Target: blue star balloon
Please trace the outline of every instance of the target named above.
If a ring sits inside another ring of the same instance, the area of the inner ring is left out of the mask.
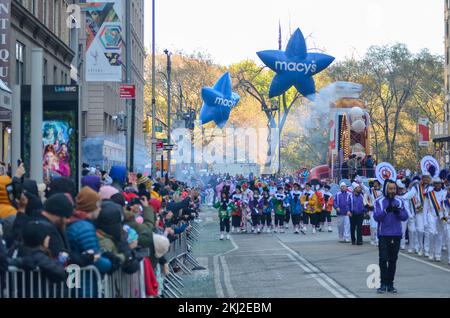
[[[230,116],[231,110],[240,102],[240,96],[232,91],[232,85],[230,73],[226,72],[218,81],[213,88],[206,87],[202,89],[202,98],[204,103],[200,113],[200,120],[203,125],[208,123],[214,121],[218,127],[222,129],[226,124]]]
[[[297,29],[290,39],[285,51],[271,50],[256,53],[266,66],[273,70],[276,74],[272,82],[269,93],[270,98],[282,95],[293,86],[304,96],[313,100],[315,95],[315,85],[313,76],[319,73],[328,67],[333,62],[335,58],[326,54],[316,53],[308,53],[304,37],[300,29]]]

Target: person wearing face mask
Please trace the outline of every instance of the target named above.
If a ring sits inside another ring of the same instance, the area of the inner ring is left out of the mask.
[[[387,180],[384,185],[383,196],[378,199],[375,203],[375,210],[374,217],[379,225],[378,229],[379,245],[379,263],[381,275],[381,281],[380,288],[376,291],[381,294],[386,292],[397,293],[394,283],[396,269],[396,265],[400,248],[400,243],[402,236],[402,222],[408,220],[408,214],[403,204],[402,200],[396,197],[397,193],[397,187],[395,182],[391,180]]]

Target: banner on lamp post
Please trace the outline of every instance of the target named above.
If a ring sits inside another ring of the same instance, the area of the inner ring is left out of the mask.
[[[87,3],[82,4],[82,9],[86,15],[86,50],[85,54],[86,58],[86,82],[122,82],[122,63],[123,33],[122,29],[123,11],[121,0],[88,0]]]
[[[419,146],[424,147],[428,147],[430,142],[429,123],[429,119],[427,118],[419,118],[418,124],[419,136]]]

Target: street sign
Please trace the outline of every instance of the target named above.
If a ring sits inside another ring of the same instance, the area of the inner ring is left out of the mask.
[[[135,85],[121,84],[120,87],[120,98],[123,99],[135,99],[136,94],[136,90]]]
[[[162,133],[163,131],[163,127],[161,126],[156,126],[155,129],[156,132],[158,132]]]

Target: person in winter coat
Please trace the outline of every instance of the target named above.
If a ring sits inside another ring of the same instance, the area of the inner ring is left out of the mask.
[[[101,183],[101,179],[99,176],[91,175],[87,175],[89,176],[85,176],[81,179],[81,183],[82,187],[88,186],[96,192],[99,192],[102,184]]]
[[[374,219],[378,222],[379,250],[379,263],[381,274],[381,285],[377,292],[382,293],[388,292],[393,293],[397,293],[394,283],[394,279],[396,270],[396,266],[402,235],[402,222],[408,220],[408,214],[401,200],[396,198],[397,190],[397,186],[394,181],[388,180],[384,183],[383,196],[376,200],[375,205]]]
[[[296,182],[293,187],[293,189],[290,194],[290,200],[291,216],[295,234],[299,234],[300,232],[300,226],[303,210],[303,206],[301,202],[301,197],[302,193],[300,190],[300,185]]]
[[[95,221],[96,231],[100,246],[103,254],[112,254],[110,258],[116,258],[125,273],[131,274],[139,270],[139,261],[134,256],[131,249],[128,246],[127,237],[122,225],[122,207],[114,202],[106,201],[102,203],[99,217]]]
[[[340,183],[340,189],[341,191],[337,193],[334,197],[334,201],[333,205],[336,211],[338,219],[338,227],[339,241],[342,243],[350,243],[350,219],[347,212],[350,210],[349,200],[350,194],[347,190],[347,185],[344,183]]]
[[[94,254],[94,264],[102,275],[113,271],[113,259],[109,259],[107,255],[102,255],[98,239],[97,240],[96,230],[93,223],[98,217],[100,212],[100,208],[101,198],[95,191],[88,187],[84,187],[77,196],[76,203],[76,210],[73,216],[68,222],[67,234],[71,249],[80,254],[85,253]]]
[[[361,185],[360,187],[356,182],[353,185],[354,192],[349,196],[349,206],[348,215],[350,218],[350,225],[351,239],[353,245],[363,245],[362,227],[364,216],[368,211],[365,205],[364,196],[362,193]]]
[[[113,166],[110,171],[109,175],[113,181],[112,186],[116,188],[119,192],[123,192],[126,184],[127,176],[127,170],[125,166]]]
[[[27,223],[23,229],[22,235],[23,237],[23,247],[19,251],[18,256],[19,260],[17,264],[19,268],[21,268],[27,271],[31,271],[39,269],[44,278],[48,278],[52,283],[59,283],[63,281],[67,278],[67,274],[63,265],[57,260],[51,258],[51,254],[49,249],[50,235],[50,228],[44,223],[37,221],[32,221]]]
[[[8,195],[6,189],[7,186],[13,182],[9,176],[0,176],[0,219],[3,219],[16,215],[17,211],[13,206],[8,197]]]

